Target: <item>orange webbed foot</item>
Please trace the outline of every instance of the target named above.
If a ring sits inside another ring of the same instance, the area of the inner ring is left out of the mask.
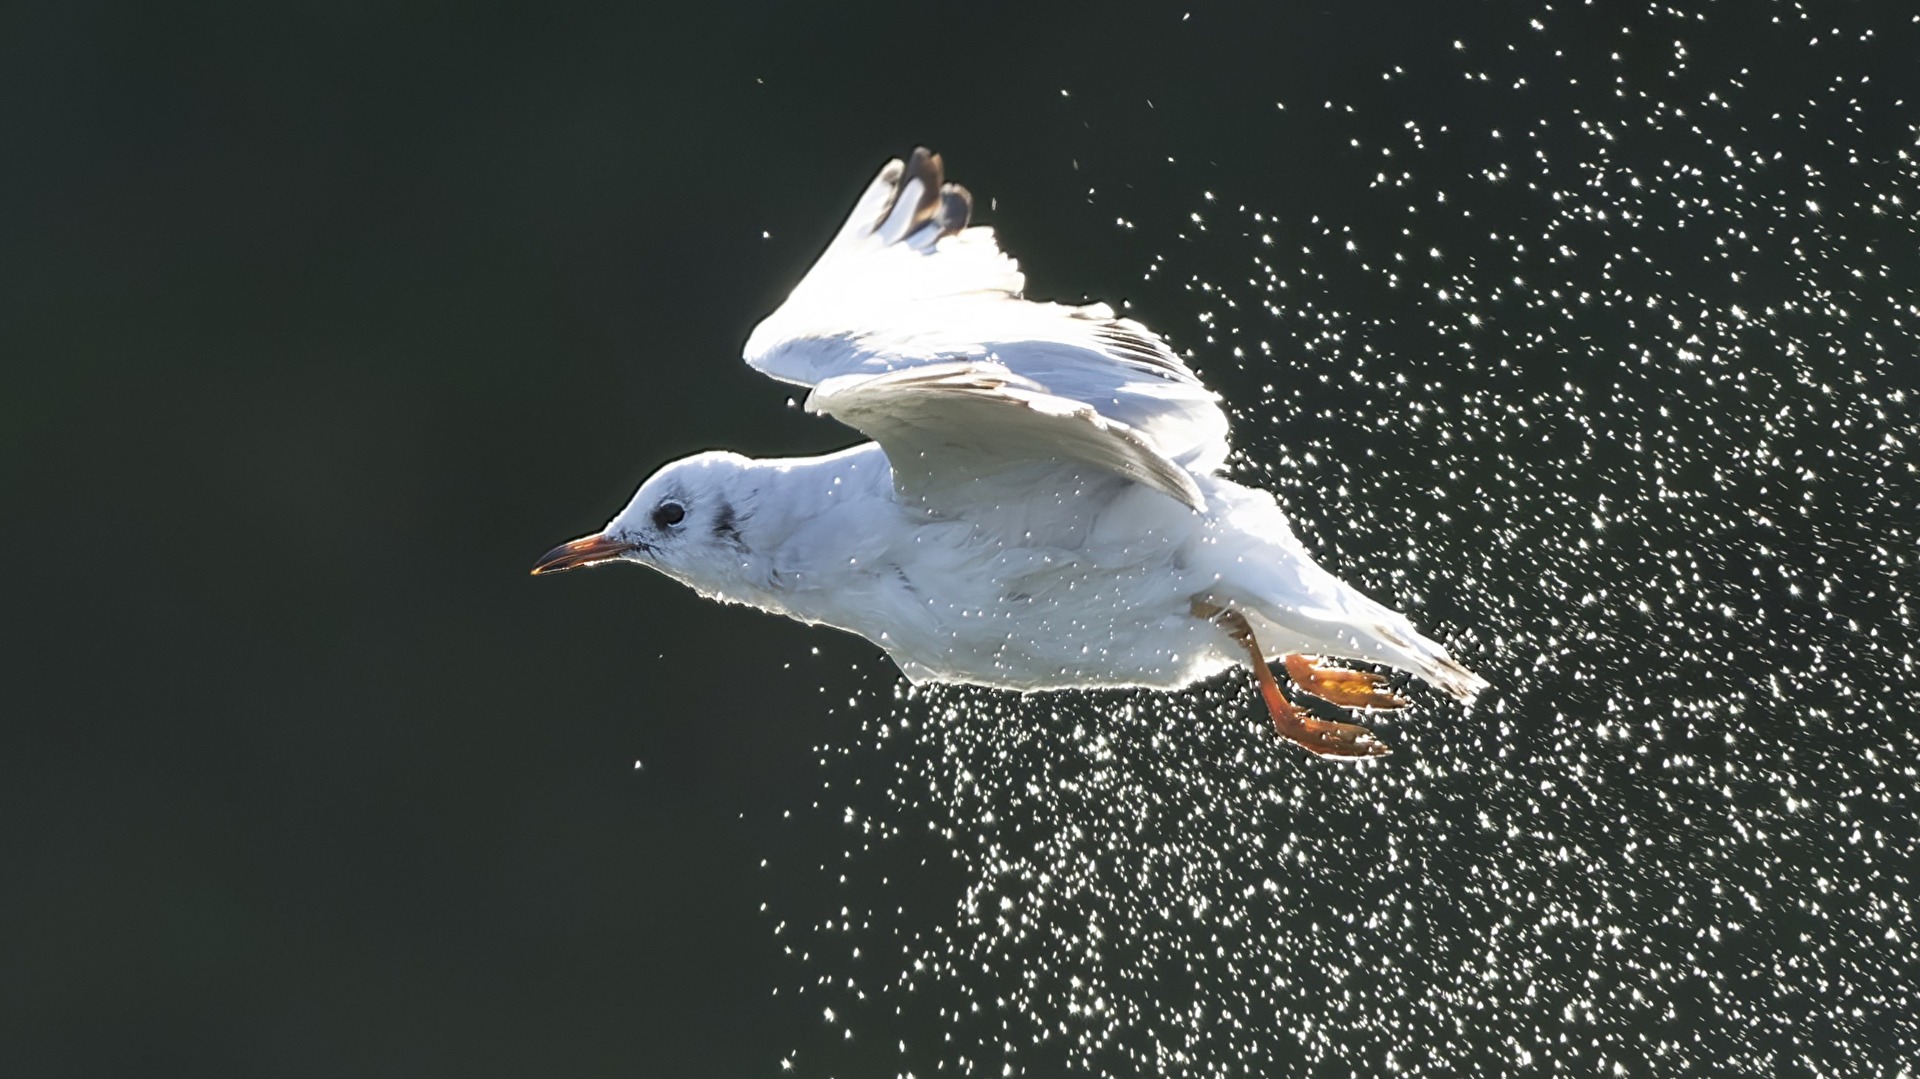
[[[1374,736],[1368,728],[1355,724],[1324,720],[1302,714],[1298,716],[1298,725],[1286,730],[1276,716],[1276,729],[1285,737],[1318,756],[1341,758],[1365,758],[1386,756],[1392,752],[1391,747]]]
[[[1375,737],[1368,728],[1357,724],[1319,719],[1306,713],[1285,699],[1270,671],[1263,661],[1255,672],[1277,733],[1320,757],[1361,758],[1385,756],[1392,752],[1390,747]]]
[[[1237,612],[1197,600],[1192,604],[1195,615],[1217,622],[1243,647],[1278,734],[1319,756],[1343,759],[1357,759],[1385,756],[1392,750],[1361,725],[1319,719],[1300,710],[1285,698],[1245,618]],[[1357,676],[1352,684],[1333,679],[1335,685],[1363,685],[1369,695],[1399,702],[1397,698],[1374,689],[1376,677],[1365,672],[1328,670],[1331,674]],[[1304,673],[1313,674],[1322,670],[1304,657],[1290,656],[1287,661],[1290,676],[1302,680],[1294,672],[1295,660],[1301,661]]]
[[[1299,689],[1336,705],[1358,708],[1393,709],[1404,707],[1407,701],[1383,689],[1387,678],[1370,672],[1325,666],[1313,657],[1292,654],[1285,659],[1286,671]]]

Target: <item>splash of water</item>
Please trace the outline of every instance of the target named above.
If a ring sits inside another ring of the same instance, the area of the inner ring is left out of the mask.
[[[1192,291],[1192,326],[1165,325],[1238,409],[1238,477],[1274,488],[1323,561],[1447,640],[1496,687],[1467,715],[1427,691],[1380,727],[1400,752],[1382,767],[1327,767],[1275,742],[1237,679],[1178,695],[913,692],[866,716],[863,741],[823,758],[849,844],[834,881],[838,909],[790,914],[807,991],[843,1041],[865,1036],[862,1073],[1054,1074],[1061,1064],[1098,1074],[1459,1073],[1468,1069],[1906,1075],[1920,1048],[1910,997],[1916,978],[1915,786],[1916,586],[1920,586],[1913,373],[1920,323],[1920,177],[1911,104],[1854,61],[1890,45],[1862,10],[1858,27],[1714,11],[1712,25],[1798,41],[1832,81],[1811,98],[1785,100],[1762,71],[1690,52],[1684,11],[1657,41],[1549,17],[1514,51],[1455,50],[1458,74],[1507,104],[1551,81],[1594,90],[1541,96],[1531,122],[1498,130],[1428,110],[1409,87],[1390,137],[1355,149],[1381,160],[1364,212],[1336,222],[1243,193],[1215,193],[1159,224],[1180,239],[1147,267],[1147,280]],[[946,904],[908,909],[901,879],[934,873]],[[1424,163],[1469,160],[1450,180]]]

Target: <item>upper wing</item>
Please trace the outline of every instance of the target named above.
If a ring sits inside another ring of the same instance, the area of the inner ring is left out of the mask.
[[[1132,428],[1100,415],[1092,406],[1050,393],[998,363],[966,361],[920,365],[876,375],[853,374],[832,377],[814,387],[806,407],[837,418],[865,432],[886,448],[898,487],[916,499],[937,501],[960,496],[967,482],[1006,469],[1012,462],[1063,459],[1088,464],[1155,488],[1199,511],[1206,505],[1192,476],[1159,452]]]
[[[1023,276],[986,227],[966,227],[972,201],[963,188],[943,182],[940,159],[921,148],[906,162],[890,161],[859,200],[851,216],[783,306],[757,326],[744,351],[749,364],[775,378],[813,388],[806,405],[865,431],[885,448],[903,493],[929,499],[957,493],[969,480],[1042,460],[1083,464],[1147,484],[1197,509],[1204,503],[1192,476],[1217,469],[1227,453],[1227,422],[1214,396],[1153,332],[1102,304],[1071,306],[1022,300]]]

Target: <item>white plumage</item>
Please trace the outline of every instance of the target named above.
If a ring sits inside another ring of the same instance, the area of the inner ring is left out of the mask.
[[[1022,299],[1023,276],[984,226],[968,227],[971,198],[942,179],[940,159],[922,150],[884,167],[808,275],[746,341],[745,360],[771,377],[810,388],[805,406],[857,428],[875,441],[824,457],[754,461],[731,453],[700,454],[661,468],[601,532],[555,549],[536,573],[622,558],[651,565],[706,595],[856,632],[884,648],[909,678],[1029,690],[1101,686],[1180,687],[1244,661],[1255,668],[1281,731],[1320,753],[1355,757],[1386,752],[1359,727],[1289,715],[1261,657],[1338,656],[1406,669],[1464,701],[1485,684],[1394,612],[1326,573],[1303,549],[1271,495],[1215,475],[1227,455],[1227,421],[1214,395],[1153,332],[1102,304],[1071,306]],[[1288,663],[1302,687],[1342,704],[1397,706],[1370,675]]]

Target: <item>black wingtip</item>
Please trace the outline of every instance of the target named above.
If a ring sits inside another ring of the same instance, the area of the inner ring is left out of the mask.
[[[957,234],[969,225],[973,199],[964,187],[944,181],[944,168],[941,156],[923,147],[916,147],[904,162],[896,159],[881,172],[880,180],[892,187],[886,203],[873,218],[873,227],[877,229],[892,218],[909,186],[918,183],[913,210],[898,238],[920,236],[919,243],[927,242],[928,235],[922,231],[928,223],[934,226],[933,238]]]
[[[939,154],[918,146],[910,156],[899,182],[900,187],[917,178],[923,183],[922,201],[916,210],[914,221],[917,225],[929,220],[935,222],[942,236],[956,234],[967,227],[971,220],[972,198],[968,190],[959,184],[944,182],[944,162]]]
[[[966,228],[970,220],[972,207],[971,194],[961,185],[949,183],[944,185],[940,192],[941,204],[935,219],[943,236],[956,234]]]
[[[943,163],[940,155],[918,146],[911,155],[899,184],[899,190],[904,191],[907,185],[917,180],[921,183],[919,200],[914,209],[908,232],[937,217],[943,204]]]
[[[907,162],[902,183],[917,178],[923,180],[928,191],[939,191],[944,181],[943,162],[941,156],[923,146],[914,148]]]

